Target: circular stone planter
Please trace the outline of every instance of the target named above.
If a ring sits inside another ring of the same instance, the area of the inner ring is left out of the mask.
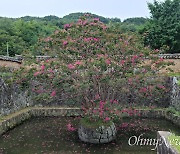
[[[99,144],[104,143],[108,143],[112,141],[116,138],[116,135],[117,131],[115,126],[113,122],[110,126],[101,126],[97,128],[87,128],[81,125],[78,130],[78,135],[80,140],[87,143]]]

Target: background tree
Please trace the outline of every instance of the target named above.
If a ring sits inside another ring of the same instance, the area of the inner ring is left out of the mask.
[[[167,0],[164,2],[159,2],[155,0],[154,3],[148,3],[148,6],[150,10],[151,16],[151,18],[147,24],[139,33],[144,34],[144,41],[145,45],[149,45],[154,49],[162,49],[166,52],[171,53],[179,53],[180,51],[180,0]]]

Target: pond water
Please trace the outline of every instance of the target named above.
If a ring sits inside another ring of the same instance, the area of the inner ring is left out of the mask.
[[[163,120],[147,119],[124,119],[117,122],[116,125],[118,130],[117,139],[110,143],[102,145],[98,145],[86,144],[82,142],[78,139],[77,131],[71,132],[67,130],[67,124],[70,123],[76,128],[78,127],[79,118],[69,117],[50,117],[46,118],[35,118],[31,119],[16,127],[0,137],[0,154],[41,154],[39,153],[48,154],[79,154],[90,153],[101,154],[105,153],[110,154],[154,154],[158,152],[150,150],[156,147],[154,146],[146,146],[144,145],[140,146],[140,144],[135,146],[130,146],[128,143],[129,140],[131,144],[135,144],[135,137],[132,137],[131,140],[129,139],[131,136],[138,136],[142,134],[141,138],[155,139],[157,130],[170,131],[180,135],[180,130],[171,123],[167,121]]]

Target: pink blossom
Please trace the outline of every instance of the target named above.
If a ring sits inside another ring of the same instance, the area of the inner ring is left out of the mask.
[[[87,23],[87,21],[86,20],[81,24],[86,25]]]
[[[127,46],[129,43],[130,42],[126,41],[123,43]]]
[[[61,31],[57,30],[53,33],[57,34]]]
[[[99,112],[99,116],[102,117],[104,112],[103,110]]]
[[[111,60],[110,59],[106,59],[106,61],[105,61],[107,65],[110,65],[111,64]]]
[[[158,60],[162,62],[163,61],[165,60],[161,57],[161,58]]]
[[[78,23],[82,23],[82,19],[78,19]]]
[[[78,61],[74,63],[76,64],[74,65],[82,65],[82,61]]]
[[[106,30],[107,28],[107,26],[103,25],[102,26],[103,30]]]
[[[51,97],[55,97],[56,95],[56,91],[54,91],[51,93]]]
[[[68,64],[68,68],[71,69],[75,69],[75,66],[72,64]]]
[[[105,102],[101,101],[100,100],[99,109],[102,110],[104,109]]]
[[[135,55],[134,54],[133,59],[137,59],[138,57],[139,56]]]
[[[41,73],[39,72],[35,72],[34,75],[35,77],[39,75]]]
[[[93,40],[97,42],[98,41],[100,40],[97,38],[93,38]]]
[[[68,44],[68,41],[63,41],[63,44],[64,46]]]
[[[95,18],[92,20],[96,21],[100,21],[100,19],[99,18]]]
[[[97,110],[93,110],[93,113],[96,114],[97,112]]]
[[[64,26],[64,30],[65,29],[71,28],[72,25],[70,24],[65,24]]]
[[[94,39],[91,37],[87,38],[84,38],[84,41],[87,42],[92,41]]]
[[[91,16],[89,15],[91,14],[87,13],[83,16]]]
[[[42,93],[42,91],[43,90],[39,89],[36,91],[38,94]]]
[[[53,70],[51,69],[48,71],[51,73],[53,73]]]
[[[72,125],[73,124],[68,123],[70,124],[67,124],[67,130],[72,132],[76,130]]]
[[[124,128],[128,127],[128,123],[123,123],[122,122],[121,127]]]
[[[90,37],[88,38],[84,38],[85,43],[86,42],[95,41],[96,42],[100,40],[99,38]]]
[[[46,70],[45,69],[45,65],[42,65],[41,68],[42,71]]]
[[[158,88],[162,89],[166,89],[165,86],[161,85],[158,85]]]
[[[131,78],[128,79],[128,84],[132,85],[131,84],[133,83],[133,79]]]
[[[95,97],[96,100],[100,99],[100,98],[99,94],[96,94]]]
[[[138,91],[142,93],[146,93],[147,92],[147,88],[142,88]]]
[[[105,119],[106,123],[108,121],[110,121],[110,119],[111,118],[107,117]]]
[[[48,42],[52,40],[52,38],[50,37],[48,37],[43,40],[46,42]]]
[[[144,67],[142,70],[143,73],[146,73],[147,71]]]
[[[155,52],[158,53],[159,51],[159,49],[155,49]]]
[[[145,55],[141,53],[139,56],[141,57]]]
[[[135,60],[139,57],[136,55],[135,54],[132,58],[132,62],[134,65]]]
[[[118,101],[116,100],[113,101],[114,104],[118,104]]]
[[[120,64],[123,65],[125,64],[125,60],[121,60]]]
[[[102,54],[97,54],[98,58],[103,58],[105,56]]]

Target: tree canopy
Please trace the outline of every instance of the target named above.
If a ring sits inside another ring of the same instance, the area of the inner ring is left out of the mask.
[[[144,34],[144,41],[145,45],[149,45],[150,46],[154,49],[162,49],[166,52],[173,53],[179,53],[180,51],[180,0],[165,0],[165,2],[159,2],[155,0],[154,3],[148,3],[148,6],[150,10],[151,16],[151,17],[149,21],[142,31],[139,31]]]

